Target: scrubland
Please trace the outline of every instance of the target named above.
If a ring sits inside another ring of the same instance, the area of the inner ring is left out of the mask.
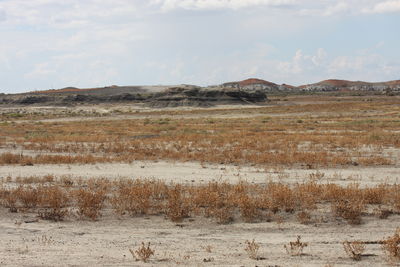
[[[265,106],[226,106],[211,108],[146,109],[132,106],[95,106],[79,107],[87,112],[78,113],[76,108],[5,108],[1,111],[0,140],[0,224],[5,231],[1,234],[0,265],[12,265],[15,260],[21,265],[89,265],[93,264],[114,265],[237,265],[300,266],[382,266],[399,264],[400,240],[398,231],[400,214],[399,160],[400,154],[400,97],[378,97],[291,96],[275,98]],[[215,165],[220,170],[236,168],[237,174],[224,177],[212,177]],[[179,166],[189,163],[198,164],[186,177],[180,177]],[[98,175],[107,165],[116,176]],[[118,164],[125,164],[129,170],[119,175]],[[198,181],[196,172],[212,176]],[[248,169],[258,170],[253,180],[250,172],[241,177]],[[155,162],[163,163],[162,170],[153,169]],[[62,175],[54,171],[58,168],[65,168]],[[87,165],[99,169],[95,174]],[[169,180],[158,173],[168,173]],[[132,167],[139,162],[139,170]],[[351,172],[349,177],[340,172]],[[60,255],[65,261],[58,262]]]

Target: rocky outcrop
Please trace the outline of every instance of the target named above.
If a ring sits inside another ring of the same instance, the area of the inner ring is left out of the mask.
[[[290,85],[284,84],[280,85],[267,81],[259,79],[254,78],[250,78],[242,81],[236,82],[231,82],[225,83],[221,85],[223,88],[231,88],[245,90],[253,91],[255,90],[259,90],[267,92],[272,92],[291,91],[296,90],[296,87]]]
[[[46,91],[22,94],[8,95],[0,96],[0,103],[12,105],[73,105],[83,103],[89,104],[108,103],[117,103],[121,102],[128,103],[142,103],[154,107],[198,106],[211,106],[217,104],[240,104],[263,103],[268,99],[264,91],[258,90],[248,90],[216,87],[214,88],[203,88],[195,86],[184,85],[182,86],[169,88],[165,90],[152,92],[143,90],[133,86],[129,92],[128,87],[118,87],[115,91],[107,87],[102,90],[97,89],[77,91],[74,89],[67,89]]]
[[[230,82],[222,84],[222,87],[227,88],[239,89],[246,90],[256,90],[273,91],[278,90],[279,86],[277,84],[263,80],[254,78],[250,78],[242,81],[236,82]]]
[[[213,88],[215,89],[197,87],[188,89],[180,87],[173,87],[175,88],[170,88],[162,92],[154,94],[154,96],[148,100],[149,104],[156,107],[165,107],[188,106],[209,106],[217,104],[238,104],[261,103],[267,101],[266,93],[259,90],[249,91],[232,88]]]

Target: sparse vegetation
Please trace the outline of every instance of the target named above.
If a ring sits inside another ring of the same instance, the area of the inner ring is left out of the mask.
[[[37,212],[41,218],[58,221],[63,219],[69,213],[75,210],[80,218],[98,219],[104,210],[109,208],[120,216],[164,215],[173,222],[180,222],[192,216],[201,216],[213,218],[220,224],[225,224],[239,220],[250,223],[254,222],[271,221],[282,223],[285,218],[295,218],[299,223],[308,224],[316,220],[310,212],[318,213],[317,207],[331,210],[332,220],[341,219],[349,224],[356,225],[361,223],[363,215],[374,215],[382,209],[385,214],[378,217],[387,216],[396,208],[393,204],[393,195],[398,194],[398,186],[386,184],[360,188],[353,184],[346,186],[342,186],[331,184],[317,184],[313,181],[292,185],[270,182],[266,184],[252,184],[244,182],[233,184],[214,182],[201,185],[168,184],[157,180],[143,180],[139,179],[129,180],[112,181],[105,179],[92,179],[87,181],[77,180],[73,183],[68,182],[71,178],[56,179],[52,177],[20,177],[14,181],[18,185],[14,188],[0,187],[0,204],[12,212]],[[379,201],[372,201],[371,194],[374,190],[382,193]]]
[[[400,137],[396,129],[400,128],[400,122],[391,115],[399,109],[397,101],[384,99],[370,103],[354,100],[350,103],[332,103],[286,106],[264,107],[239,110],[232,109],[233,114],[246,113],[250,117],[246,120],[234,118],[216,119],[202,118],[211,113],[224,114],[227,110],[164,111],[164,118],[124,120],[91,121],[75,121],[35,123],[27,122],[16,124],[0,124],[0,130],[7,133],[7,142],[3,143],[4,148],[18,147],[22,150],[31,151],[41,154],[20,154],[7,152],[0,154],[0,164],[17,164],[28,165],[45,163],[54,164],[121,162],[131,162],[135,160],[144,160],[167,159],[184,161],[193,160],[202,162],[271,165],[301,165],[307,168],[317,168],[321,166],[374,166],[395,164],[397,157],[386,153],[391,148],[400,148]],[[264,123],[265,114],[283,113],[282,117],[268,117],[268,123]],[[160,116],[160,111],[141,112],[142,115]],[[174,118],[175,115],[194,115],[194,118]],[[299,113],[318,114],[317,118],[306,115],[295,115]],[[293,121],[292,117],[299,118]]]
[[[340,173],[340,169],[370,168],[387,165],[397,166],[399,162],[400,136],[400,107],[398,98],[380,97],[369,102],[354,98],[344,98],[339,101],[321,96],[307,96],[300,105],[290,105],[295,96],[286,96],[284,105],[274,105],[262,107],[179,110],[130,110],[114,107],[108,114],[100,115],[93,110],[81,113],[68,110],[58,114],[35,114],[21,113],[17,116],[3,113],[0,117],[8,120],[0,123],[0,165],[26,169],[40,168],[40,164],[63,164],[67,167],[82,164],[109,163],[115,162],[130,163],[140,160],[165,160],[174,162],[199,161],[206,172],[211,165],[207,163],[230,164],[238,168],[238,182],[226,181],[217,177],[210,183],[188,177],[187,182],[169,182],[153,179],[87,179],[83,177],[49,175],[24,177],[12,175],[0,177],[0,206],[12,219],[12,227],[21,230],[29,223],[53,224],[39,220],[66,221],[63,226],[78,220],[109,220],[112,216],[125,223],[146,223],[155,219],[173,221],[167,224],[181,233],[198,225],[210,224],[217,231],[243,229],[251,234],[273,230],[280,235],[300,233],[301,229],[341,227],[350,223],[352,229],[365,222],[362,227],[369,227],[371,221],[392,225],[400,211],[400,186],[386,181],[370,179],[371,183]],[[366,244],[379,244],[390,260],[398,262],[400,258],[400,230],[383,241],[349,241],[339,243],[330,241],[329,245],[345,252],[352,260],[368,262],[368,254],[363,254]],[[166,254],[159,261],[169,261],[179,264],[191,264],[195,261],[221,263],[221,246],[216,242],[200,248],[208,256],[199,258],[192,255],[193,251],[184,251],[176,258]],[[148,262],[156,251],[148,243],[141,243],[141,247],[128,249],[136,261]],[[241,243],[236,253],[257,260],[263,259],[259,256],[260,244],[254,240],[245,242],[244,252]],[[284,246],[289,256],[300,256],[308,245],[298,237]],[[242,167],[250,166],[266,176],[266,180],[253,182],[251,177],[239,177]],[[169,231],[157,229],[156,234],[169,235]],[[249,235],[231,237],[237,240],[246,240]],[[374,256],[374,264],[383,257],[381,253]],[[227,174],[231,166],[219,166]],[[56,119],[53,121],[29,121],[33,119]],[[311,245],[313,241],[308,233],[304,236]],[[109,114],[122,115],[120,119],[111,118]],[[298,174],[292,175],[293,170],[303,169]],[[322,248],[327,243],[323,240],[318,243]],[[79,120],[84,116],[98,119]],[[280,241],[277,249],[284,254]],[[329,261],[320,259],[321,266]],[[71,116],[71,120],[57,120]],[[51,241],[41,238],[43,244]],[[136,172],[129,176],[140,177]],[[300,257],[299,262],[309,257]],[[99,164],[91,167],[100,169]]]

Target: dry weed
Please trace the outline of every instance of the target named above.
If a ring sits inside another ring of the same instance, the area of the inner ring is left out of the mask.
[[[62,221],[68,213],[67,207],[70,200],[67,194],[64,190],[57,186],[50,186],[48,187],[42,187],[41,192],[40,201],[42,209],[38,210],[38,214],[40,218],[48,220],[58,221]]]
[[[81,217],[86,216],[92,220],[96,220],[101,214],[101,210],[104,204],[106,197],[106,192],[101,189],[97,189],[92,190],[88,189],[80,189],[75,191],[73,195],[75,196],[77,204],[78,213]]]
[[[247,240],[246,240],[245,244],[246,244],[245,250],[247,253],[250,259],[258,260],[259,258],[258,253],[258,249],[259,251],[260,245],[257,243],[256,243],[254,239],[251,242]]]
[[[395,232],[393,236],[391,236],[384,240],[382,240],[382,248],[391,261],[396,261],[396,262],[400,261],[400,228],[398,228]]]
[[[361,201],[352,199],[348,200],[347,199],[345,200],[339,200],[333,203],[332,204],[332,210],[335,215],[335,216],[340,217],[344,219],[349,223],[355,225],[361,224],[361,218],[362,212],[365,208],[365,204]]]
[[[365,249],[365,245],[363,242],[359,241],[352,241],[350,242],[346,240],[342,243],[345,251],[348,256],[352,259],[356,261],[360,261],[362,257],[362,253],[363,253]]]
[[[129,249],[130,252],[135,260],[140,260],[144,262],[147,262],[152,255],[154,255],[154,250],[150,248],[150,241],[146,246],[144,242],[143,241],[141,245],[135,252],[133,249]]]
[[[189,217],[190,207],[188,201],[188,199],[184,196],[185,192],[182,186],[180,185],[174,185],[173,187],[168,190],[168,198],[167,202],[166,213],[167,217],[173,221],[174,222],[180,222],[185,218]]]
[[[297,236],[297,240],[293,242],[289,242],[289,244],[283,246],[288,254],[292,256],[299,256],[303,254],[303,249],[308,246],[308,243],[303,242],[299,241],[301,240],[301,236]]]

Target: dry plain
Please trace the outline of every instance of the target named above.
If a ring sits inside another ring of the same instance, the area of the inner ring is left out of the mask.
[[[400,236],[394,234],[400,226],[400,98],[395,96],[290,96],[273,98],[267,105],[238,105],[203,108],[171,108],[157,109],[134,105],[84,105],[72,107],[42,107],[38,106],[0,107],[0,266],[108,265],[123,266],[154,265],[169,266],[178,265],[205,266],[209,265],[242,266],[395,266],[400,262]],[[139,252],[142,243],[150,243],[149,258],[145,263]],[[356,250],[346,252],[343,244],[347,240]],[[300,242],[294,242],[299,235]]]

